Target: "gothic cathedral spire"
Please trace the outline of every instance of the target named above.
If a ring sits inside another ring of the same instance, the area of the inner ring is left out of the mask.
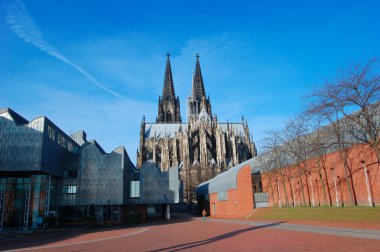
[[[170,56],[167,52],[166,70],[165,68],[164,82],[162,94],[159,98],[158,109],[158,116],[156,120],[157,123],[179,123],[181,122],[179,97],[176,97],[175,94],[174,86],[171,68],[170,61]]]
[[[195,72],[193,77],[192,96],[194,100],[199,100],[199,101],[204,97],[206,96],[205,91],[202,75],[200,65],[199,58],[199,54],[196,54],[196,61]]]
[[[162,98],[163,100],[167,99],[169,100],[175,98],[175,94],[173,81],[171,68],[170,61],[170,56],[168,52],[167,54],[167,58],[165,72],[164,78],[164,82],[162,94]]]
[[[210,101],[209,97],[206,97],[206,94],[202,75],[201,70],[199,58],[199,54],[196,54],[196,60],[195,71],[193,75],[192,88],[192,93],[188,101],[188,119],[192,118],[197,119],[199,115],[203,108],[206,111],[210,118],[212,118],[211,104]]]

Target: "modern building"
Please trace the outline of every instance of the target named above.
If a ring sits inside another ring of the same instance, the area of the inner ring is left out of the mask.
[[[196,58],[195,71],[193,75],[192,92],[188,99],[187,122],[182,122],[179,98],[175,94],[174,84],[169,55],[167,56],[162,95],[159,97],[158,108],[158,115],[154,123],[146,122],[144,116],[140,130],[140,142],[137,154],[137,167],[141,167],[146,161],[151,160],[160,167],[161,171],[166,171],[169,167],[181,164],[180,177],[184,184],[184,200],[189,203],[196,200],[195,190],[200,183],[212,178],[227,169],[256,156],[256,149],[247,122],[242,117],[242,122],[237,123],[219,122],[216,115],[212,115],[211,100],[206,94],[198,54]]]
[[[127,214],[134,213],[140,214],[145,218],[148,210],[157,209],[159,213],[170,213],[170,205],[179,201],[179,196],[180,183],[178,175],[178,166],[170,168],[168,172],[160,172],[158,168],[153,169],[148,164],[137,171],[123,146],[107,154],[95,140],[87,140],[85,131],[80,131],[70,136],[66,134],[50,120],[44,116],[28,121],[11,109],[0,109],[0,229],[13,227],[26,229],[31,228],[36,228],[46,223],[47,219],[55,219],[57,223],[80,223],[93,214],[97,222],[124,222]],[[156,180],[157,187],[150,182],[154,176]],[[164,204],[165,211],[160,210]]]
[[[267,206],[267,193],[263,193],[260,172],[254,165],[256,158],[252,158],[218,175],[212,179],[202,183],[198,187],[196,191],[199,205],[199,209],[200,213],[204,208],[210,216],[220,218],[242,218],[248,216],[255,208]]]
[[[322,155],[309,155],[301,163],[284,152],[278,153],[267,152],[259,155],[234,167],[199,185],[197,189],[197,194],[200,210],[205,209],[211,216],[221,218],[241,218],[249,216],[253,209],[261,207],[283,207],[306,206],[314,207],[325,206],[339,207],[354,205],[373,207],[380,204],[380,176],[378,158],[373,148],[367,144],[353,142],[353,144],[342,149],[330,144],[336,142],[330,134],[319,134],[323,137],[327,137],[323,141],[328,147]],[[309,141],[319,132],[314,132],[307,136]],[[286,161],[284,166],[280,166],[279,158]],[[321,130],[326,130],[330,126],[327,126]],[[308,148],[304,145],[303,150]]]

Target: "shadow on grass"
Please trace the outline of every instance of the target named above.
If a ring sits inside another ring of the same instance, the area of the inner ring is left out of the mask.
[[[238,230],[220,235],[207,239],[199,241],[191,242],[177,245],[169,247],[159,249],[154,251],[173,251],[188,250],[197,247],[216,242],[236,236],[241,234],[247,232],[260,229],[263,228],[268,228],[273,227],[285,222],[282,221],[281,222],[277,222],[264,225],[256,226],[248,228]]]

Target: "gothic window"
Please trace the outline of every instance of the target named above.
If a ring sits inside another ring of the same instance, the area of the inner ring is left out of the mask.
[[[170,122],[172,119],[172,115],[169,113],[167,113],[166,116],[166,122]]]

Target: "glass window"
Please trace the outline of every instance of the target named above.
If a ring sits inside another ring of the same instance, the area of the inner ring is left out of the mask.
[[[140,181],[131,181],[130,184],[130,196],[131,198],[135,198],[140,197],[140,189],[139,185]]]
[[[224,192],[218,192],[218,201],[226,201],[228,199],[227,195],[227,191],[222,191]]]
[[[54,128],[52,128],[49,124],[48,127],[48,135],[50,139],[54,141],[55,139],[55,132]]]
[[[77,192],[77,186],[73,185],[69,186],[63,186],[63,193],[66,194],[76,194]]]
[[[66,149],[68,149],[68,142],[66,138],[59,134],[58,135],[58,144],[65,148]]]

